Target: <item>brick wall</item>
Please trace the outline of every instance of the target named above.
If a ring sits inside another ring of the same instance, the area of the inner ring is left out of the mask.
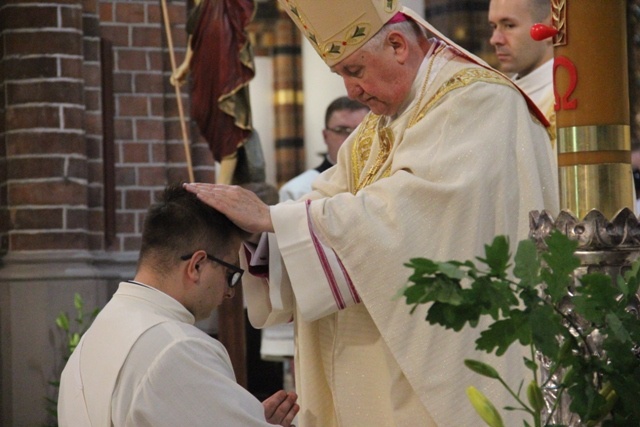
[[[86,250],[137,251],[144,211],[167,183],[188,180],[186,158],[174,88],[168,82],[171,68],[160,0],[123,1],[65,0],[31,2],[13,0],[1,5],[3,59],[0,63],[1,70],[2,118],[0,132],[0,241],[2,251],[61,250]],[[184,24],[186,17],[186,0],[167,2],[177,63],[183,59],[187,39]],[[196,139],[191,148],[196,177],[201,180],[213,180],[213,162],[207,146],[197,138],[197,129],[192,128],[190,134]],[[102,109],[112,104],[113,115],[106,121]],[[184,111],[188,118],[188,99],[183,92]],[[113,67],[102,67],[106,56]],[[110,214],[114,224],[104,226]],[[111,88],[103,91],[105,78]],[[114,239],[105,238],[110,230]]]
[[[183,142],[174,87],[168,83],[171,67],[167,46],[167,39],[162,17],[161,3],[157,1],[101,1],[100,6],[100,29],[102,37],[110,40],[113,46],[113,84],[115,152],[115,201],[117,232],[116,250],[137,250],[144,213],[148,206],[167,183],[187,180],[188,176]],[[186,17],[186,1],[173,1],[167,3],[177,63],[182,60],[187,40],[184,24]],[[197,141],[192,148],[193,163],[200,179],[212,180],[212,158],[205,144]],[[189,113],[187,98],[183,92],[183,102],[187,118]],[[190,134],[198,136],[194,128]]]

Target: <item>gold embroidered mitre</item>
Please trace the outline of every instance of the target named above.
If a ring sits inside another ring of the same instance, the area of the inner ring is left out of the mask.
[[[399,0],[279,0],[281,5],[328,66],[333,66],[354,52],[380,30],[395,14],[399,8]]]

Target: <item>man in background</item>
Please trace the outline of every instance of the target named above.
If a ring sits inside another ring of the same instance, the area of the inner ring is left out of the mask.
[[[491,0],[489,6],[488,21],[493,30],[490,42],[494,47],[502,71],[510,76],[519,87],[524,90],[549,121],[551,125],[549,129],[551,142],[555,148],[555,118],[553,84],[553,59],[554,55],[552,37],[538,42],[531,38],[530,31],[531,27],[538,22],[548,26],[552,26],[550,0]]]
[[[311,192],[311,185],[318,175],[328,169],[336,163],[338,150],[346,139],[361,122],[365,115],[369,112],[369,108],[365,105],[359,102],[344,96],[338,98],[331,102],[327,108],[325,116],[325,128],[322,132],[324,141],[327,147],[327,152],[324,156],[324,160],[320,165],[313,169],[308,170],[286,182],[280,189],[279,194],[280,202],[291,200],[297,200],[305,194]]]

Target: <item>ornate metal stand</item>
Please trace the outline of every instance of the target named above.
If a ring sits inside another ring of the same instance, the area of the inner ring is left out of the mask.
[[[544,241],[555,229],[578,243],[578,248],[575,253],[582,265],[574,271],[575,286],[579,286],[579,278],[588,273],[600,273],[608,275],[615,281],[619,275],[623,275],[633,262],[640,257],[640,223],[632,211],[626,207],[617,213],[609,222],[602,213],[593,209],[580,221],[571,212],[562,210],[555,221],[549,212],[531,211],[530,216],[530,236],[536,243],[539,250],[543,251],[547,248]],[[552,376],[543,391],[545,402],[544,417],[548,417],[557,402],[557,407],[549,423],[575,427],[583,426],[578,416],[570,411],[568,396],[558,393],[560,381],[564,372],[559,372]],[[597,357],[606,357],[602,350],[599,331],[595,329],[589,336],[588,343],[589,349],[584,349]],[[549,380],[549,363],[543,358],[539,358],[543,381]],[[634,304],[627,308],[638,316],[640,312],[640,294]],[[583,319],[574,317],[574,321],[586,329],[590,329]],[[572,308],[569,302],[564,309],[566,314],[571,314]]]

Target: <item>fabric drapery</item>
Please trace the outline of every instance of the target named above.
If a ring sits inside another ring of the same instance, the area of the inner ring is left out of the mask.
[[[202,0],[200,15],[192,37],[191,45],[193,55],[190,66],[192,78],[191,113],[199,128],[202,135],[208,143],[216,161],[233,154],[251,136],[252,126],[248,85],[255,73],[253,55],[246,28],[252,19],[255,8],[254,0]]]

